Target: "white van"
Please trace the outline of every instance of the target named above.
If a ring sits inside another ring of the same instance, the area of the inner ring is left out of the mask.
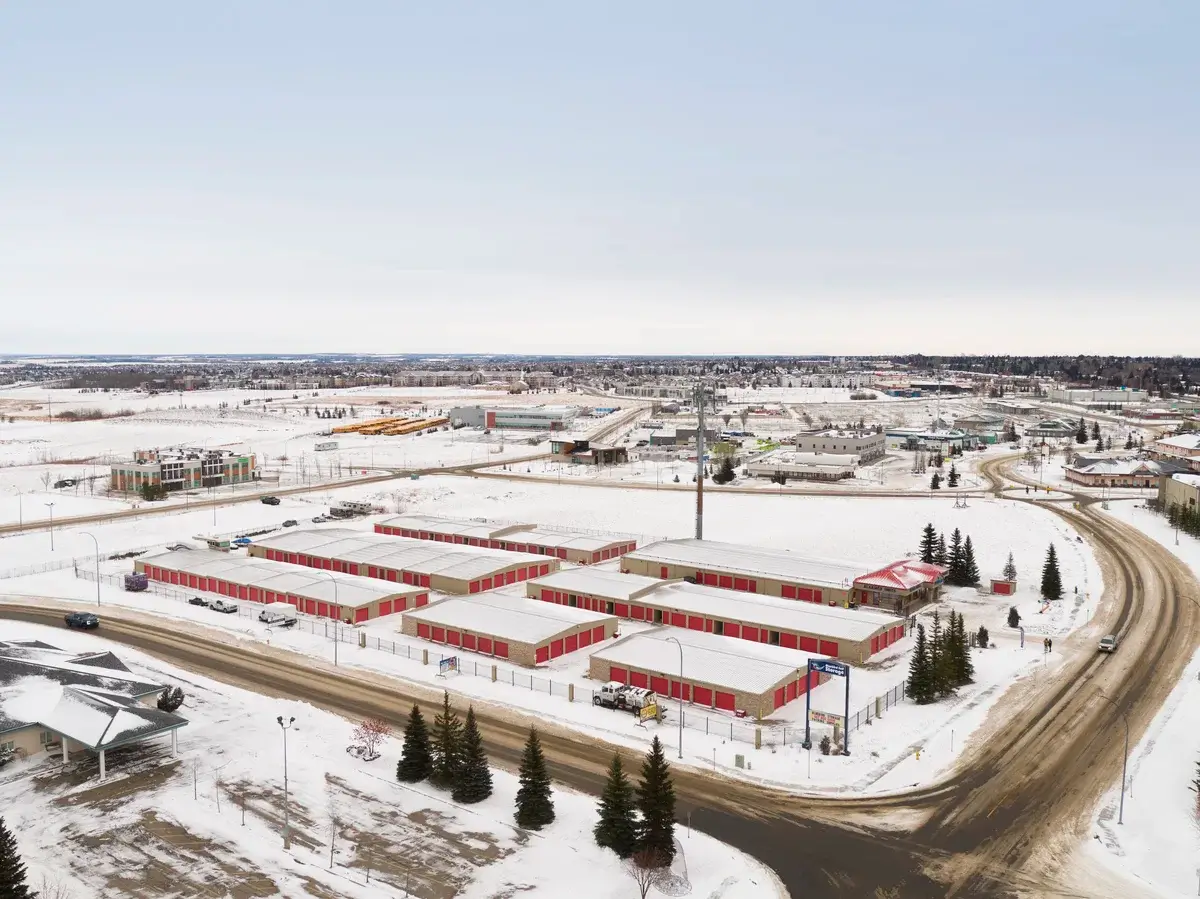
[[[296,608],[290,604],[285,602],[274,602],[266,604],[258,617],[259,621],[272,626],[283,627],[290,627],[296,625]]]

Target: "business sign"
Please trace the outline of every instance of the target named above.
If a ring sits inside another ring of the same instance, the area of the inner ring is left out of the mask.
[[[812,669],[821,672],[834,676],[845,677],[848,675],[848,665],[834,660],[826,659],[814,659],[809,662]]]
[[[809,719],[814,722],[831,725],[839,727],[843,727],[844,721],[844,716],[813,709],[809,710]]]
[[[638,714],[640,721],[645,721],[651,719],[657,719],[658,713],[658,708],[656,704],[650,703],[640,708]]]
[[[439,660],[439,675],[444,675],[449,672],[458,672],[458,660],[457,656],[451,656]]]

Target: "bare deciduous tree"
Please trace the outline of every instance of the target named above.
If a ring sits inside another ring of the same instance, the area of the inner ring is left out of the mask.
[[[659,855],[654,849],[641,849],[625,860],[624,865],[625,870],[634,881],[639,891],[640,899],[646,899],[651,887],[663,885],[670,874],[669,869],[660,865]]]

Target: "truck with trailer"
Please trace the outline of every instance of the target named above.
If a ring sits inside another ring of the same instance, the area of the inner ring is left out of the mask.
[[[264,606],[258,617],[259,621],[274,627],[291,627],[296,625],[296,608],[287,602],[271,602]]]
[[[649,689],[630,686],[616,681],[610,681],[602,686],[599,690],[593,693],[593,705],[606,707],[629,712],[636,714],[644,707],[657,704],[655,692]]]

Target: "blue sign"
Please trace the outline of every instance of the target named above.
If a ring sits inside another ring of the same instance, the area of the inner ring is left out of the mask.
[[[834,660],[826,659],[814,659],[810,661],[811,669],[834,676],[845,677],[848,675],[848,665]]]

